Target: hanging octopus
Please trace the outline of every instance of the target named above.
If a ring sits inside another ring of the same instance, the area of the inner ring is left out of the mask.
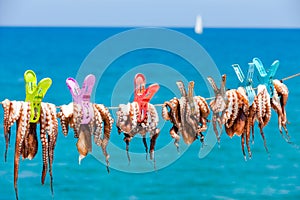
[[[278,116],[278,126],[280,133],[284,139],[288,142],[289,142],[290,136],[288,135],[288,131],[286,126],[287,122],[287,119],[285,107],[288,99],[288,93],[289,93],[288,89],[286,85],[280,81],[276,79],[277,80],[273,80],[273,96],[271,100],[271,105],[273,109],[274,109]],[[282,128],[283,128],[286,134],[287,138],[284,137],[282,133]]]
[[[156,84],[153,84],[146,88],[146,79],[144,75],[140,73],[137,73],[134,79],[134,102],[126,104],[120,104],[117,113],[117,121],[116,125],[119,133],[123,132],[125,137],[123,139],[126,144],[126,149],[128,161],[130,162],[129,149],[129,144],[132,138],[138,133],[142,135],[143,139],[143,143],[145,147],[146,155],[148,152],[148,146],[146,140],[146,133],[149,132],[150,134],[150,148],[149,152],[151,161],[154,159],[154,151],[157,137],[161,131],[157,128],[159,119],[157,112],[154,106],[149,103],[151,99],[158,90],[160,85]]]
[[[93,136],[94,141],[96,145],[101,147],[106,160],[107,166],[107,170],[109,173],[109,155],[106,149],[108,143],[110,138],[111,129],[112,129],[113,120],[109,111],[104,105],[100,104],[92,104],[92,109],[94,113],[93,117],[88,124],[82,124],[82,108],[79,104],[73,103],[69,103],[68,105],[64,105],[60,106],[60,110],[57,115],[60,120],[63,133],[66,137],[68,135],[69,127],[73,128],[74,132],[74,137],[79,139],[76,144],[79,155],[79,165],[82,159],[90,152],[92,151],[91,137]],[[104,133],[102,132],[104,128]]]
[[[264,127],[269,123],[271,116],[271,105],[270,96],[265,85],[261,84],[257,86],[257,93],[252,104],[249,109],[249,125],[248,134],[250,134],[250,128],[252,131],[252,141],[254,141],[254,125],[255,121],[258,121],[258,125],[260,130],[260,133],[264,142],[264,146],[267,152],[269,152],[267,146],[265,136],[263,130]]]
[[[250,134],[247,134],[248,130],[248,124],[250,123],[248,118],[249,114],[249,103],[248,98],[244,89],[245,88],[239,87],[237,90],[235,89],[228,90],[224,93],[225,84],[226,80],[226,75],[222,75],[222,84],[220,89],[218,89],[214,80],[210,77],[208,78],[211,85],[217,97],[209,103],[213,112],[213,121],[217,121],[220,127],[225,126],[225,130],[228,135],[231,139],[234,135],[241,136],[241,142],[242,150],[245,160],[246,158],[245,149],[244,151],[245,140],[246,138],[246,143],[250,159],[252,155],[250,148],[249,142]],[[220,140],[220,136],[217,129],[217,122],[213,123],[216,136],[219,142]],[[219,113],[223,113],[220,116]]]
[[[174,143],[179,151],[179,143],[180,137],[178,133],[179,132],[181,133],[186,144],[190,144],[194,141],[200,136],[200,140],[203,144],[204,140],[204,135],[201,133],[207,130],[207,123],[208,119],[207,118],[210,112],[208,105],[206,101],[203,97],[199,96],[193,96],[193,92],[194,82],[189,82],[189,90],[187,95],[184,85],[181,81],[177,83],[182,95],[181,99],[174,98],[169,101],[164,102],[162,109],[162,115],[165,120],[170,120],[173,125],[169,132],[170,132],[171,137],[175,139]]]
[[[252,156],[249,143],[250,138],[249,129],[248,125],[250,122],[248,118],[249,114],[249,103],[248,98],[246,95],[245,89],[241,87],[240,87],[236,90],[234,89],[226,91],[226,94],[228,102],[226,110],[224,115],[223,122],[225,125],[225,130],[228,135],[231,139],[234,135],[241,136],[241,144],[243,155],[246,160],[246,156],[244,148],[245,142],[245,138],[249,157],[251,158]]]
[[[4,111],[4,132],[6,144],[5,157],[5,161],[7,156],[7,150],[9,143],[11,131],[11,128],[16,121],[17,127],[15,147],[14,166],[14,186],[16,195],[16,199],[18,199],[18,190],[17,186],[19,163],[19,159],[22,154],[22,159],[28,159],[30,160],[34,158],[36,154],[38,149],[38,145],[36,127],[37,123],[31,123],[30,120],[31,114],[30,103],[21,101],[10,101],[6,98],[2,103]],[[43,185],[44,183],[46,174],[49,165],[50,181],[51,191],[53,195],[53,183],[52,168],[54,152],[54,148],[55,148],[58,130],[58,123],[56,117],[56,108],[54,104],[48,103],[41,103],[41,114],[38,122],[40,123],[40,137],[42,145],[43,168],[41,181]]]
[[[124,134],[124,141],[126,144],[126,150],[128,159],[130,162],[129,149],[129,144],[131,140],[135,135],[139,133],[143,138],[143,145],[144,143],[146,153],[148,153],[148,146],[146,140],[146,133],[149,132],[150,134],[150,148],[149,152],[151,161],[154,157],[154,151],[157,137],[161,131],[157,128],[159,119],[157,112],[155,108],[152,104],[148,103],[147,106],[147,111],[145,114],[145,119],[141,122],[138,121],[140,111],[140,107],[139,107],[137,102],[133,102],[126,104],[120,104],[117,113],[117,121],[116,123],[118,130],[119,135],[122,131]]]

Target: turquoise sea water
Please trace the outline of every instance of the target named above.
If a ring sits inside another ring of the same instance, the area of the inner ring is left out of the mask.
[[[277,128],[277,118],[274,110],[268,126],[264,129],[268,146],[270,151],[270,156],[266,152],[257,128],[255,142],[251,147],[253,155],[252,160],[244,161],[241,151],[240,138],[236,137],[230,139],[223,133],[220,149],[216,146],[205,158],[199,159],[198,154],[201,142],[195,141],[186,152],[182,152],[178,160],[166,167],[153,172],[145,173],[127,173],[112,168],[109,175],[106,171],[105,166],[92,156],[88,156],[78,166],[78,156],[72,131],[67,138],[62,135],[60,127],[55,153],[55,157],[53,169],[54,179],[54,199],[155,199],[275,199],[300,199],[300,151],[298,147],[300,140],[299,132],[300,128],[299,88],[300,78],[294,78],[285,82],[289,88],[290,94],[287,106],[287,112],[290,123],[288,127],[291,139],[297,145],[290,145],[282,139]],[[65,84],[65,78],[70,77],[76,77],[78,69],[85,58],[99,43],[112,36],[128,29],[120,28],[0,28],[0,86],[1,90],[0,99],[21,100],[25,99],[23,76],[24,70],[31,69],[35,71],[39,80],[44,77],[51,77],[54,82],[43,101],[60,105],[71,102],[71,96]],[[239,63],[244,70],[253,57],[259,57],[267,67],[276,59],[280,60],[280,65],[276,77],[280,79],[300,71],[300,30],[268,29],[205,29],[202,35],[195,35],[192,29],[174,29],[194,39],[203,46],[217,65],[221,73],[226,73],[228,78],[227,88],[233,88],[237,86],[237,80],[230,64]],[[111,106],[110,94],[116,81],[135,66],[150,63],[158,63],[170,66],[184,74],[187,79],[195,81],[195,94],[208,97],[207,89],[203,89],[203,80],[192,71],[189,71],[188,63],[183,59],[171,53],[153,49],[142,49],[120,56],[105,72],[101,80],[105,87],[97,88],[96,102]],[[48,175],[44,187],[40,183],[40,178],[42,167],[41,146],[36,157],[31,161],[27,160],[21,161],[18,185],[20,199],[52,199]],[[14,199],[13,176],[13,161],[15,136],[13,133],[8,154],[8,162],[4,162],[4,156],[5,145],[3,133],[3,110],[0,114],[1,131],[0,136],[0,199]],[[171,142],[168,131],[172,124],[166,122],[157,141],[157,150]],[[161,103],[172,98],[172,94],[164,87],[154,96],[153,103]],[[123,136],[117,134],[115,127],[111,134],[111,142],[124,149]],[[145,152],[139,137],[131,142],[130,147],[133,152]],[[127,165],[127,158],[125,152],[118,157]],[[170,77],[166,74],[160,74],[167,81]],[[111,162],[117,162],[118,158],[111,157]],[[157,155],[157,159],[162,157],[167,155]],[[145,165],[153,164],[145,160]],[[175,147],[172,153],[177,154]],[[153,74],[159,74],[158,70]]]

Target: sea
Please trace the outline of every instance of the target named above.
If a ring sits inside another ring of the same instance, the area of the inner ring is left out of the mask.
[[[207,98],[214,96],[206,79],[207,75],[215,78],[218,86],[222,73],[227,75],[226,89],[238,88],[240,84],[231,64],[239,64],[246,77],[249,64],[255,56],[260,59],[267,71],[275,60],[279,60],[280,64],[274,78],[281,79],[300,72],[300,29],[255,29],[205,28],[202,34],[196,34],[192,28],[120,27],[81,28],[73,27],[0,27],[0,99],[25,101],[24,72],[29,69],[35,71],[38,81],[49,76],[52,80],[52,85],[42,101],[52,103],[58,107],[73,101],[65,82],[68,77],[75,77],[81,86],[84,77],[91,72],[97,79],[91,101],[107,106],[115,121],[118,104],[126,104],[132,100],[134,87],[133,80],[136,73],[145,73],[147,84],[157,83],[161,86],[150,102],[156,105],[159,121],[160,133],[156,143],[155,161],[146,155],[141,136],[137,135],[132,140],[129,147],[130,163],[127,157],[123,134],[119,134],[114,123],[108,148],[110,164],[110,170],[108,174],[100,147],[93,145],[93,150],[79,165],[75,139],[71,128],[67,137],[63,135],[60,125],[55,150],[53,169],[53,195],[50,189],[50,179],[48,174],[44,185],[41,184],[42,160],[40,139],[38,153],[33,160],[20,160],[18,186],[20,199],[120,199],[124,200],[171,199],[300,199],[300,106],[300,76],[283,81],[289,89],[289,97],[286,108],[290,143],[286,142],[279,132],[277,115],[273,110],[270,122],[263,130],[266,138],[269,154],[265,150],[257,123],[255,127],[255,138],[249,142],[253,156],[245,161],[241,149],[241,138],[237,136],[229,138],[223,129],[220,146],[213,140],[204,145],[198,140],[188,146],[181,141],[178,152],[169,133],[172,124],[161,117],[161,104],[175,97],[181,97],[175,81],[182,80],[186,86],[190,80],[195,82],[194,94]],[[13,182],[15,134],[16,124],[12,128],[12,134],[6,163],[4,159],[5,145],[3,130],[3,109],[0,116],[0,199],[15,199]],[[253,79],[253,87],[257,87],[259,72],[255,69]],[[214,136],[209,122],[209,130],[203,133],[206,138]],[[202,155],[205,145],[211,145],[209,151]],[[150,137],[147,133],[148,146]]]

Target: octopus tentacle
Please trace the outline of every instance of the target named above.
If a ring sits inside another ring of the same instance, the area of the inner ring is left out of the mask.
[[[109,155],[107,152],[106,148],[110,138],[110,134],[112,129],[113,122],[113,118],[112,118],[110,113],[109,111],[104,105],[100,104],[95,104],[95,108],[97,109],[100,114],[104,124],[104,133],[103,138],[101,144],[102,150],[104,155],[106,159],[107,166],[107,170],[109,173]]]
[[[26,133],[25,138],[22,144],[22,155],[23,159],[27,159],[28,158],[30,160],[34,158],[38,150],[38,146],[37,135],[36,128],[37,124],[35,123],[30,123],[29,125],[29,129]]]
[[[57,113],[57,117],[60,118],[61,128],[62,126],[62,131],[65,137],[66,136],[68,135],[69,125],[71,125],[71,124],[73,120],[73,103],[69,103],[68,105],[64,105],[60,106],[60,111]]]
[[[102,142],[102,137],[101,139],[102,131],[102,123],[103,121],[100,113],[97,108],[95,104],[93,104],[94,109],[95,127],[96,127],[93,136],[94,134],[94,142],[99,146],[101,146]]]
[[[149,103],[148,104],[149,113],[150,117],[150,121],[148,121],[148,128],[150,128],[150,130],[155,130],[158,124],[159,119],[157,111],[154,106],[155,105],[153,105]]]
[[[264,126],[266,126],[270,120],[271,118],[271,105],[270,96],[266,90],[264,93],[264,99],[265,111],[264,115],[265,114],[263,122],[264,122]]]
[[[47,114],[47,110],[46,104],[42,103],[41,107],[40,124],[40,138],[42,145],[42,152],[43,166],[41,179],[41,183],[44,184],[47,171],[48,167],[48,144],[49,146],[48,141],[46,129],[47,117],[46,119]]]
[[[245,142],[247,147],[249,158],[253,157],[252,156],[252,155],[249,143],[250,139],[250,134],[249,130],[252,118],[249,118],[249,106],[250,108],[248,97],[247,97],[245,89],[241,87],[240,86],[237,90],[238,103],[239,111],[240,112],[239,115],[238,119],[237,124],[239,126],[237,129],[238,135],[242,135],[242,147],[244,155],[245,160],[246,160],[245,151],[244,153],[244,148]]]
[[[53,179],[52,168],[54,156],[54,150],[56,143],[58,131],[58,122],[56,116],[56,108],[54,104],[48,103],[41,103],[43,104],[47,104],[45,105],[46,109],[46,126],[45,128],[48,135],[48,160],[49,164],[50,184],[51,192],[53,195]]]
[[[100,104],[96,104],[96,107],[98,110],[99,111],[104,123],[104,137],[108,139],[110,139],[110,133],[112,129],[112,126],[114,121],[109,111],[104,105]]]
[[[281,134],[282,136],[282,123],[283,113],[282,108],[280,104],[280,100],[277,92],[274,88],[273,95],[271,102],[271,105],[273,109],[274,109],[278,116],[278,127]]]
[[[204,97],[199,96],[195,96],[194,98],[198,105],[201,113],[202,118],[203,117],[208,117],[208,116],[210,112],[209,106]]]
[[[19,119],[18,120],[18,125],[16,139],[15,147],[14,166],[14,186],[16,197],[17,200],[18,198],[18,192],[17,183],[18,177],[19,163],[19,159],[21,154],[22,148],[22,144],[23,142],[27,131],[29,131],[30,110],[30,104],[27,102],[22,102],[21,105],[21,115]]]
[[[150,159],[153,160],[154,158],[154,153],[156,141],[158,136],[159,136],[160,131],[157,127],[158,122],[158,118],[159,120],[157,112],[155,108],[152,104],[148,103],[148,108],[150,119],[147,126],[150,130],[148,130],[150,133],[150,149],[149,151],[150,155]]]
[[[271,106],[270,97],[268,93],[265,85],[258,85],[257,95],[255,96],[254,100],[254,104],[256,104],[256,119],[257,119],[259,123],[260,133],[264,142],[264,146],[267,152],[269,152],[267,146],[266,140],[264,135],[263,128],[267,125],[270,120],[271,114]]]
[[[73,122],[72,122],[74,133],[74,137],[76,138],[80,137],[79,136],[81,121],[83,116],[82,111],[82,109],[80,105],[76,103],[73,103],[73,110],[74,108],[73,115]]]
[[[10,141],[10,137],[11,131],[9,125],[9,118],[11,106],[11,102],[7,99],[6,98],[3,102],[2,100],[2,106],[4,110],[4,119],[3,124],[4,128],[4,132],[6,147],[4,157],[6,163],[7,160],[7,154],[8,148]]]
[[[88,108],[92,108],[93,117],[91,117],[89,124],[88,122],[89,132],[92,134],[90,135],[94,134],[95,131],[97,127],[95,122],[96,118],[94,115],[95,115],[95,111],[94,106],[92,103],[91,106]]]
[[[213,113],[213,117],[212,119],[213,125],[213,129],[215,133],[218,143],[220,144],[221,133],[223,132],[220,132],[220,135],[217,127],[217,122],[219,118],[219,113]]]
[[[241,142],[242,150],[244,157],[245,161],[246,160],[246,156],[244,148],[245,138],[245,134],[242,134],[241,137]]]
[[[287,127],[287,118],[285,108],[288,98],[288,94],[289,92],[287,86],[281,81],[277,80],[273,80],[274,91],[274,95],[271,102],[272,106],[272,107],[276,112],[278,116],[278,122],[279,130],[282,136],[282,126],[285,131],[287,137],[286,141],[289,142],[289,137]],[[274,99],[274,97],[276,93],[276,97]]]
[[[1,103],[4,110],[4,124],[3,122],[4,128],[4,133],[7,133],[8,131],[9,117],[10,113],[11,103],[8,99],[6,99],[1,102]]]
[[[249,115],[251,114],[249,114],[246,121],[245,130],[244,135],[245,133],[246,139],[246,144],[248,152],[249,157],[251,160],[252,156],[252,153],[250,147],[250,133],[252,121],[252,117]]]
[[[203,132],[207,130],[207,118],[210,112],[208,104],[205,99],[206,98],[204,98],[200,96],[196,96],[195,95],[194,100],[198,106],[199,114],[199,118],[198,116],[199,121],[201,124],[199,131],[199,132]]]
[[[6,112],[4,115],[5,119],[4,120],[4,132],[6,144],[5,156],[5,160],[6,162],[7,152],[8,146],[10,141],[11,127],[20,117],[20,115],[22,107],[22,102],[18,101],[11,101],[9,104],[9,100],[4,100],[4,103]],[[8,115],[6,114],[9,113]],[[9,112],[8,110],[9,108]]]
[[[236,90],[230,90],[226,92],[227,97],[228,101],[228,105],[226,110],[225,113],[224,118],[224,122],[223,122],[224,124],[226,120],[226,127],[228,128],[232,126],[234,123],[237,117],[239,109],[238,99],[237,92]]]
[[[135,128],[137,127],[139,114],[139,107],[137,102],[132,102],[131,104],[129,103],[130,108],[129,110],[131,111],[130,116],[132,124],[132,127]]]
[[[146,135],[143,135],[143,136],[142,140],[145,148],[146,156],[146,161],[148,157],[148,147],[146,139]]]
[[[180,108],[179,106],[180,116],[181,122],[180,126],[181,125],[179,129],[181,133],[182,134],[185,141],[187,141],[188,136],[189,135],[185,134],[184,130],[186,130],[186,121],[184,117],[187,113],[187,108],[186,110],[187,105],[187,101],[186,98],[180,98],[179,100]]]
[[[166,120],[170,120],[170,118],[171,118],[167,107],[171,108],[170,103],[168,102],[164,102],[164,104],[162,106],[162,118],[163,116],[164,120],[168,121]]]
[[[272,81],[274,82],[273,83],[274,87],[279,95],[283,97],[282,106],[284,107],[286,105],[288,98],[289,91],[287,86],[282,82],[276,79]]]
[[[23,102],[19,101],[11,101],[10,113],[7,126],[8,129],[20,118],[22,106]]]
[[[153,160],[154,158],[154,154],[156,142],[158,136],[159,136],[160,131],[158,128],[156,129],[155,130],[151,132],[151,136],[152,134],[150,141],[150,149],[149,151],[150,155],[150,159]]]
[[[170,120],[173,125],[169,131],[169,132],[171,136],[174,140],[174,145],[176,146],[177,150],[178,151],[179,151],[179,147],[180,135],[178,134],[178,130],[180,126],[179,121],[180,121],[179,106],[179,100],[175,97],[169,101],[164,102],[163,106],[162,107],[162,115],[165,120]],[[170,110],[170,111],[168,110],[169,108]]]
[[[249,143],[247,145],[249,144],[251,132],[252,132],[252,143],[254,143],[254,126],[256,114],[257,111],[256,110],[257,108],[255,100],[254,102],[253,100],[252,105],[247,105],[249,106],[248,109],[248,115],[246,125],[246,134],[247,140],[245,141]],[[251,158],[250,154],[249,157]],[[254,98],[256,98],[255,96]]]
[[[247,115],[248,115],[249,109],[249,101],[247,96],[246,93],[245,89],[241,87],[240,86],[237,90],[238,102],[239,108],[242,108],[244,113]]]
[[[178,128],[174,125],[173,125],[169,132],[170,132],[171,137],[174,138],[174,145],[176,146],[178,153],[179,151],[179,147],[180,135],[178,133]]]
[[[271,110],[270,97],[265,86],[264,85],[260,85],[258,86],[257,99],[255,99],[255,103],[257,104],[257,118],[260,124],[261,122],[262,126],[262,127],[266,126],[268,123],[270,119],[271,115]]]
[[[242,141],[242,147],[243,149],[245,142],[247,147],[249,158],[253,157],[252,156],[252,155],[249,143],[250,139],[250,125],[253,117],[249,116],[249,109],[250,109],[248,97],[247,97],[245,89],[241,87],[240,86],[237,90],[239,108],[242,109],[239,111],[243,112],[241,114],[241,118],[244,118],[244,116],[246,121],[245,123],[241,134],[244,135],[241,137],[244,137],[245,141]],[[245,155],[244,153],[244,158],[246,159]]]
[[[180,109],[181,111],[180,106],[180,104],[179,99],[175,98],[173,98],[170,102],[169,104],[171,116],[171,122],[175,124],[178,128],[181,126],[181,119],[180,114],[181,116]]]

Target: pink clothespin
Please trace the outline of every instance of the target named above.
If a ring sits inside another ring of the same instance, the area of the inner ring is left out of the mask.
[[[91,94],[95,83],[95,76],[91,74],[85,77],[81,90],[77,82],[74,78],[67,78],[66,83],[68,87],[73,98],[73,102],[80,105],[82,109],[82,113],[83,115],[82,119],[81,124],[88,124],[90,121],[94,116],[94,114],[92,104],[90,101]]]

